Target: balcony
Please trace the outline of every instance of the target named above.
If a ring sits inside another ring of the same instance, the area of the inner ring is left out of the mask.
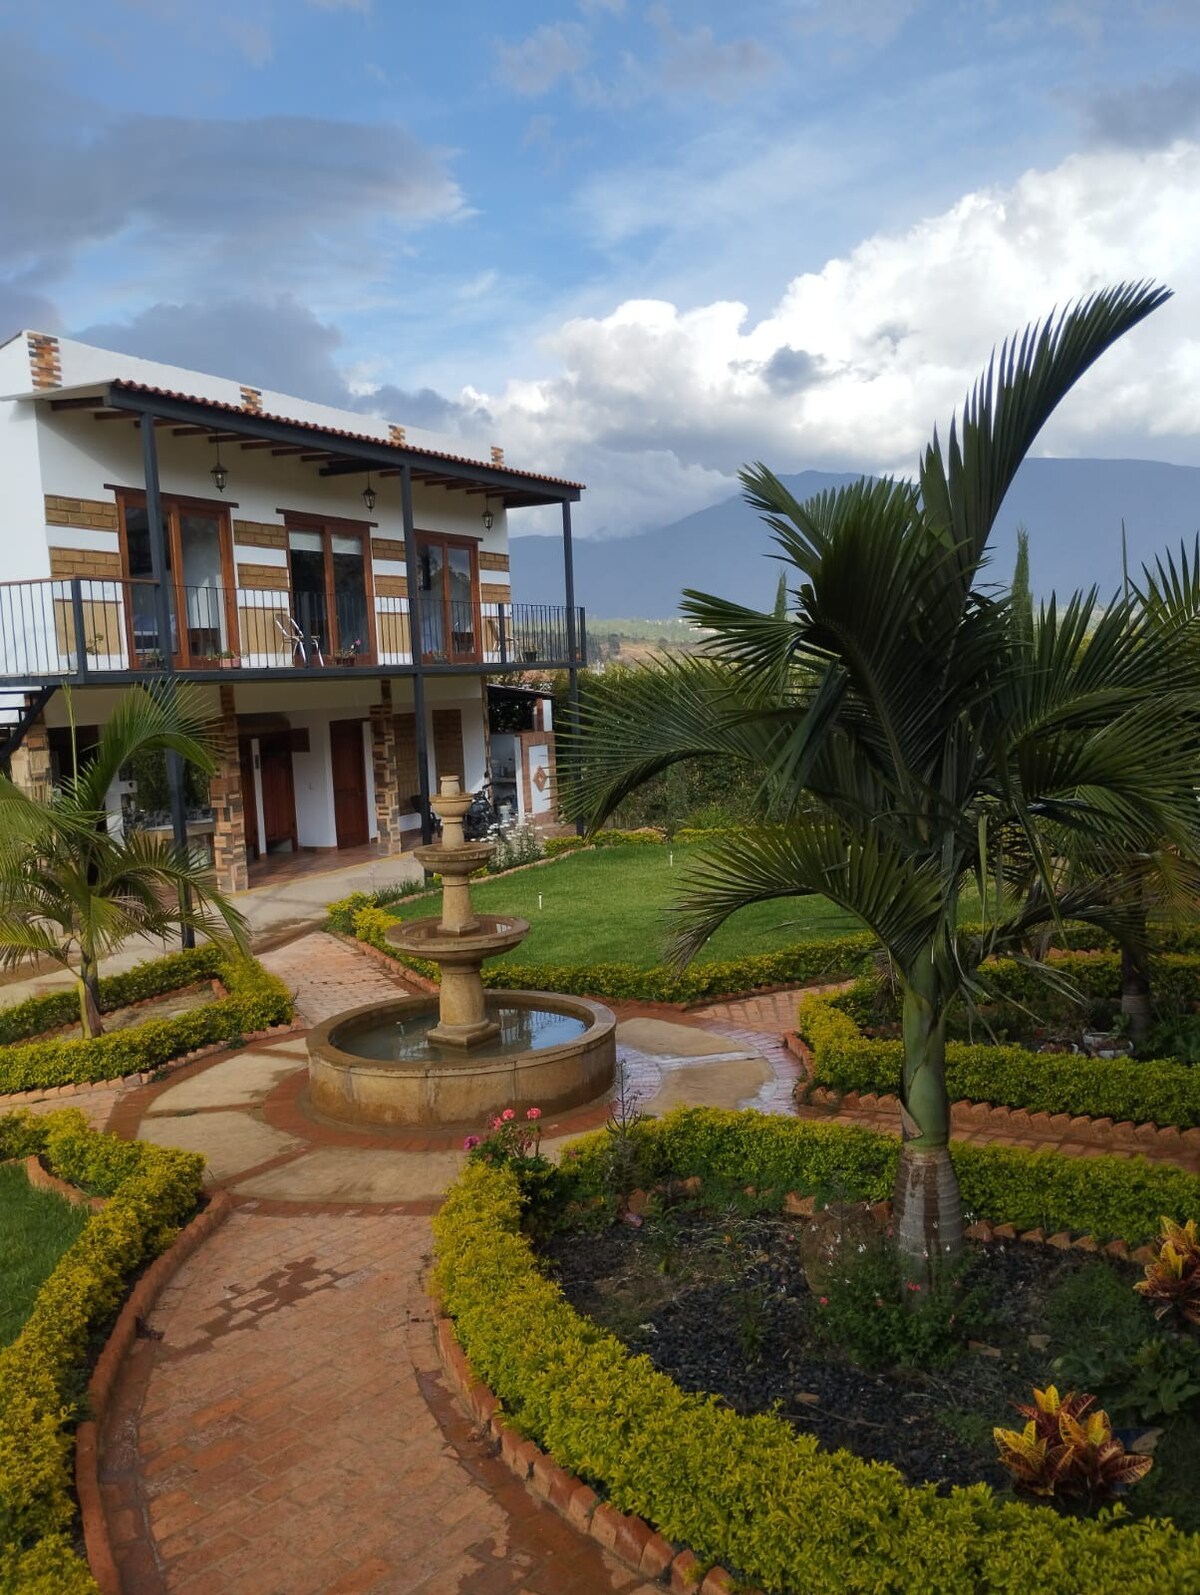
[[[586,662],[584,612],[576,609],[574,658],[568,636],[568,611],[565,607],[472,601],[422,607],[420,663],[414,662],[407,598],[301,594],[298,604],[288,592],[240,588],[170,586],[171,617],[169,642],[160,635],[157,586],[153,581],[74,577],[0,583],[0,683],[119,683],[174,671],[204,680],[230,670],[243,679],[275,679],[296,674],[327,675],[348,669],[369,669],[382,674],[435,674],[580,667]],[[333,651],[330,636],[353,641]]]

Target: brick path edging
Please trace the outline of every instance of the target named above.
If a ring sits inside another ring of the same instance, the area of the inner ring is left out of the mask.
[[[483,1433],[499,1444],[500,1457],[519,1481],[612,1555],[647,1580],[661,1582],[672,1591],[703,1595],[730,1595],[740,1587],[722,1566],[712,1566],[705,1576],[702,1563],[689,1548],[679,1549],[650,1527],[640,1516],[621,1513],[598,1497],[592,1489],[557,1463],[533,1441],[525,1438],[504,1421],[497,1398],[484,1383],[476,1379],[449,1318],[436,1317],[436,1340],[444,1371]]]
[[[107,1204],[107,1198],[89,1195],[78,1187],[68,1183],[46,1169],[37,1154],[29,1154],[23,1161],[26,1177],[31,1188],[52,1192],[60,1196],[73,1205],[87,1207],[93,1212],[101,1211]]]
[[[89,1566],[102,1595],[122,1595],[122,1583],[113,1550],[99,1485],[99,1431],[123,1362],[137,1335],[138,1323],[149,1315],[166,1285],[203,1242],[224,1222],[234,1205],[228,1193],[222,1190],[185,1226],[171,1246],[150,1264],[130,1293],[97,1360],[86,1391],[90,1417],[78,1425],[75,1436],[75,1483],[80,1509],[84,1542]]]
[[[1026,1108],[961,1099],[950,1104],[951,1131],[966,1139],[996,1139],[1050,1149],[1070,1142],[1070,1149],[1085,1153],[1099,1151],[1122,1156],[1141,1155],[1151,1160],[1173,1162],[1200,1173],[1200,1128],[1160,1127],[1155,1123],[1114,1122],[1111,1118],[1032,1111]],[[811,1085],[796,1095],[797,1113],[803,1117],[829,1117],[893,1129],[899,1118],[900,1104],[896,1094],[852,1091],[842,1093],[830,1088]],[[784,1043],[812,1078],[812,1051],[794,1031],[785,1034]]]

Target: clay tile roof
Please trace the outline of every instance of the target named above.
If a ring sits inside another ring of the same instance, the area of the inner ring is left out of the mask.
[[[389,439],[265,411],[249,412],[239,405],[122,379],[114,379],[108,385],[110,389],[197,404],[214,411],[244,416],[250,414],[259,419],[278,422],[323,435],[393,449],[399,457],[414,454],[460,466],[494,469],[494,463],[423,447],[395,443]],[[585,484],[548,475],[504,466],[507,474],[558,487],[583,490]]]

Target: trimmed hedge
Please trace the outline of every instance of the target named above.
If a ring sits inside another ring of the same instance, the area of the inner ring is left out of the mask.
[[[951,1100],[967,1100],[1049,1113],[1065,1113],[1184,1128],[1200,1125],[1200,1069],[1168,1060],[1095,1059],[1071,1054],[1038,1054],[1021,1047],[950,1042],[946,1045],[946,1087]],[[897,1093],[902,1075],[904,1051],[902,1041],[865,1039],[851,1016],[828,999],[814,994],[800,1001],[796,1027],[812,1052],[812,1083],[840,1092]]]
[[[230,994],[225,998],[170,1019],[148,1020],[142,1024],[92,1038],[50,1039],[7,1046],[0,1054],[0,1095],[73,1083],[93,1082],[154,1070],[199,1047],[219,1042],[234,1042],[246,1034],[291,1020],[293,1013],[291,996],[283,982],[269,973],[254,959],[235,956],[213,958],[210,949],[198,949]],[[153,972],[159,962],[176,966],[193,955],[182,953],[140,968]],[[184,985],[199,977],[193,963],[184,962]],[[115,976],[111,981],[129,981],[124,990],[139,989],[129,977]],[[167,983],[159,991],[175,989]]]
[[[908,1486],[895,1468],[827,1450],[771,1413],[742,1418],[714,1398],[690,1394],[569,1305],[558,1286],[540,1274],[528,1239],[520,1231],[522,1196],[514,1173],[473,1162],[451,1189],[435,1222],[437,1288],[475,1371],[493,1390],[518,1428],[536,1439],[558,1462],[600,1488],[618,1509],[643,1515],[670,1539],[685,1542],[706,1562],[720,1561],[771,1592],[810,1595],[922,1591],[932,1595],[1053,1595],[1181,1595],[1200,1586],[1200,1542],[1164,1522],[1129,1523],[1115,1530],[1112,1514],[1087,1523],[998,1499],[982,1484],[939,1496],[932,1486]],[[704,1140],[741,1179],[755,1177],[740,1159],[769,1118],[686,1109],[640,1131],[665,1155],[672,1142],[696,1150],[696,1114],[706,1120]],[[804,1160],[803,1148],[866,1150],[865,1133],[779,1120],[795,1138],[793,1168]],[[777,1162],[779,1148],[750,1159],[751,1167]]]
[[[15,1113],[0,1119],[0,1159],[38,1154],[59,1177],[110,1199],[103,1210],[95,1213],[44,1284],[20,1336],[0,1354],[0,1590],[10,1595],[95,1595],[96,1585],[73,1547],[72,1432],[90,1355],[113,1319],[135,1273],[168,1246],[200,1200],[204,1161],[200,1156],[92,1132],[80,1112],[69,1110],[39,1117]]]
[[[221,949],[210,942],[199,947],[176,952],[160,958],[140,963],[131,970],[100,978],[100,1006],[102,1013],[169,992],[202,980],[222,976],[225,959]],[[4,1045],[79,1021],[79,1000],[77,989],[73,988],[32,997],[16,1005],[0,1010],[0,1045]]]
[[[875,945],[871,935],[863,934],[803,942],[776,952],[716,963],[692,965],[680,972],[663,965],[643,966],[621,963],[576,965],[505,963],[483,968],[484,986],[639,1000],[686,1003],[759,987],[851,978]],[[385,935],[396,920],[368,901],[353,908],[347,898],[330,922],[379,950],[434,980],[438,974],[437,965],[399,955]]]

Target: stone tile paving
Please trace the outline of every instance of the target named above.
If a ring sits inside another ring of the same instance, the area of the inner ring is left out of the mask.
[[[354,1595],[354,1591],[420,1595],[589,1595],[646,1589],[640,1580],[532,1497],[475,1438],[442,1384],[421,1273],[431,1240],[427,1219],[346,1212],[270,1218],[243,1207],[179,1272],[152,1315],[149,1338],[138,1341],[105,1431],[101,1485],[127,1590],[142,1595]]]

